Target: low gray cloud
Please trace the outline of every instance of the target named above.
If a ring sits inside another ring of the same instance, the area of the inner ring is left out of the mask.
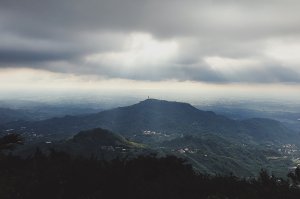
[[[294,57],[285,54],[285,50],[290,46],[296,49],[300,49],[300,2],[293,0],[281,1],[277,0],[229,1],[214,0],[210,1],[148,0],[141,1],[133,0],[50,0],[41,1],[35,0],[0,0],[0,67],[22,67],[37,68],[55,72],[89,75],[90,74],[108,78],[118,78],[155,81],[173,79],[181,81],[190,80],[197,81],[223,83],[232,82],[300,82],[300,60],[295,53]]]

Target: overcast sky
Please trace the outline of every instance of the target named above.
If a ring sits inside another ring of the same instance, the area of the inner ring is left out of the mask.
[[[0,89],[13,89],[50,88],[91,87],[136,88],[140,89],[147,88],[156,89],[162,86],[167,89],[184,85],[181,89],[211,89],[214,84],[220,90],[240,87],[236,92],[241,88],[252,88],[259,87],[266,88],[256,95],[262,95],[273,86],[285,90],[289,89],[292,94],[300,93],[300,0],[212,0],[204,1],[184,0],[40,0],[0,0]],[[273,88],[274,93],[280,91]]]

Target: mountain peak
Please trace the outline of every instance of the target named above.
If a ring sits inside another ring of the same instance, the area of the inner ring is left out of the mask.
[[[164,102],[168,102],[170,101],[163,100],[152,98],[148,98],[148,99],[138,102],[141,103],[159,103]]]
[[[193,106],[187,103],[174,101],[160,100],[161,99],[148,98],[148,99],[141,101],[136,105],[177,105],[182,106],[182,105],[191,107],[195,108]]]
[[[108,130],[99,128],[95,128],[90,130],[82,131],[75,135],[72,140],[74,142],[78,142],[97,143],[106,144],[110,145],[114,145],[117,143],[125,143],[127,142],[124,137],[123,137]]]

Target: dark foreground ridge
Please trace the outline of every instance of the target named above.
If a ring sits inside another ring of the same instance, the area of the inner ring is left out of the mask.
[[[93,156],[86,158],[78,156],[73,156],[66,153],[53,150],[45,156],[38,148],[33,156],[25,158],[8,154],[4,152],[24,142],[19,135],[11,134],[0,138],[0,199],[92,199],[111,198],[154,199],[152,198],[163,199],[169,198],[176,199],[260,199],[299,199],[300,195],[299,183],[300,177],[300,168],[288,174],[290,181],[273,176],[262,170],[257,178],[239,178],[232,175],[226,176],[214,176],[197,173],[184,159],[173,156],[158,157],[154,154],[132,158],[117,158],[109,161],[97,159]],[[116,136],[107,132],[100,136]],[[93,130],[87,133],[98,136]]]
[[[154,155],[144,156],[140,156],[130,160],[122,159],[115,159],[111,161],[101,161],[94,158],[87,158],[73,157],[65,153],[53,151],[48,155],[42,154],[38,149],[33,157],[24,159],[14,156],[2,156],[0,162],[0,199],[73,199],[128,198],[147,198],[151,199],[155,198],[190,199],[188,198],[207,199],[232,199],[236,198],[247,199],[295,199],[300,197],[300,191],[296,186],[292,186],[288,181],[271,176],[266,171],[262,171],[257,179],[241,179],[234,176],[212,176],[195,173],[191,166],[187,164],[184,160],[173,156],[168,156],[159,158]]]

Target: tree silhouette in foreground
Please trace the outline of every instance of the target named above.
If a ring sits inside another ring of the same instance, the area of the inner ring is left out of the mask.
[[[0,138],[0,159],[4,157],[5,157],[4,152],[8,150],[13,150],[16,146],[25,143],[22,141],[24,141],[22,137],[18,134],[12,133],[10,134],[8,134]]]
[[[154,155],[144,156],[140,156],[133,159],[115,159],[111,161],[105,161],[92,158],[73,157],[65,153],[53,150],[47,155],[43,154],[39,149],[33,156],[23,159],[17,156],[7,155],[6,158],[0,160],[0,199],[83,199],[118,198],[150,198],[195,199],[264,199],[272,198],[273,199],[300,199],[300,190],[292,185],[286,180],[277,178],[262,170],[257,179],[241,179],[232,175],[228,176],[212,176],[196,173],[191,166],[181,159],[174,156],[158,157]]]
[[[4,150],[13,149],[14,149],[16,145],[21,144],[23,144],[23,139],[19,134],[11,133],[13,134],[8,134],[0,138],[0,151]]]
[[[170,198],[175,199],[300,199],[300,191],[298,187],[300,176],[300,169],[298,168],[287,175],[292,179],[292,184],[287,180],[270,175],[263,169],[257,178],[246,179],[242,179],[232,175],[226,176],[211,176],[195,172],[191,165],[187,164],[185,160],[174,156],[158,157],[154,154],[146,156],[141,156],[131,159],[123,159],[119,158],[109,161],[99,160],[93,157],[89,158],[75,157],[63,152],[52,150],[46,156],[38,148],[33,156],[24,158],[3,153],[0,159],[0,199],[90,199],[113,198],[121,198],[166,199]],[[2,150],[12,149],[18,144],[22,144],[23,140],[19,135],[11,134],[0,138],[0,154]]]
[[[289,173],[288,176],[292,181],[292,185],[295,187],[299,186],[300,184],[300,166],[297,166],[295,170],[294,171]]]

